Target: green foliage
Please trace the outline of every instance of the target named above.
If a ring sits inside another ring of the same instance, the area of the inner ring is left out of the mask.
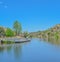
[[[0,27],[0,37],[3,36],[5,36],[5,31],[3,27]]]
[[[57,31],[54,36],[55,36],[56,40],[60,39],[59,38],[59,33]]]
[[[2,41],[2,44],[14,44],[16,42],[10,41]]]
[[[14,30],[17,36],[18,35],[21,33],[22,29],[21,24],[17,21],[15,21],[13,25]]]
[[[29,38],[32,38],[34,36],[30,35],[29,34]]]
[[[14,36],[14,32],[9,28],[7,28],[6,32],[6,36],[9,37],[10,37]]]
[[[28,32],[24,32],[24,36],[26,39],[29,35],[29,33]]]

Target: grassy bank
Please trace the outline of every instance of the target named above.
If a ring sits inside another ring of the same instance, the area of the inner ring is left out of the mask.
[[[2,41],[1,44],[14,44],[16,42],[12,41]]]

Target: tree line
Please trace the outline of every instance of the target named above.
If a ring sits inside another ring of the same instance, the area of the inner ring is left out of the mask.
[[[26,37],[31,37],[27,31],[26,31],[22,33],[22,26],[20,22],[17,20],[15,21],[14,21],[13,25],[13,29],[9,28],[5,28],[0,26],[0,37],[7,37],[20,36],[22,34],[24,36],[22,37],[28,38]]]
[[[21,23],[16,20],[13,24],[13,29],[9,28],[0,27],[0,37],[4,37],[4,36],[8,37],[17,36],[22,32],[22,28]]]

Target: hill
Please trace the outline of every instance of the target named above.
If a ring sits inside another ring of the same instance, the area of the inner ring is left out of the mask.
[[[43,31],[33,32],[32,32],[29,34],[33,37],[44,38],[56,38],[56,39],[60,38],[60,24],[58,24],[53,27]]]

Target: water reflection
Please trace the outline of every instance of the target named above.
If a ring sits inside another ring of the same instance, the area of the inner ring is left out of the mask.
[[[23,43],[23,44],[12,44],[11,45],[9,44],[9,45],[0,45],[0,60],[1,62],[49,62],[50,61],[50,62],[58,62],[59,61],[60,62],[60,47],[57,47],[54,45],[45,42],[52,42],[53,41],[53,44],[55,43],[56,44],[60,42],[57,42],[57,40],[56,40],[55,39],[53,40],[53,39],[48,39],[48,40],[47,39],[44,39],[46,41],[42,42],[40,39],[32,39],[31,42],[28,42],[28,43]],[[55,61],[56,59],[57,61]],[[49,60],[47,61],[47,60]],[[57,43],[56,43],[57,42]],[[50,60],[51,60],[51,61]]]
[[[5,47],[4,49],[4,47],[0,47],[0,53],[4,52]]]
[[[16,59],[20,58],[20,57],[22,53],[22,46],[19,44],[14,44],[12,45],[0,45],[0,54],[6,52],[8,53],[6,54],[13,54]]]
[[[52,38],[41,38],[43,39],[39,39],[50,43],[52,44],[59,45],[60,45],[60,39]]]
[[[14,54],[16,59],[19,59],[21,57],[22,51],[22,46],[20,45],[14,45]]]

